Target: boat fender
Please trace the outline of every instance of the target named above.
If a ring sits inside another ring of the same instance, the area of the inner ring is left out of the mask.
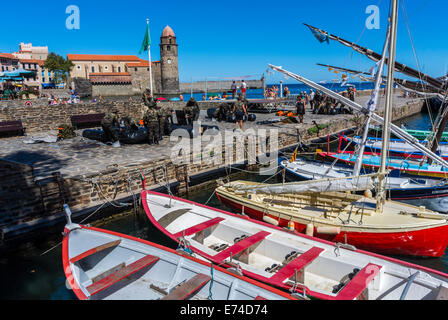
[[[293,221],[289,221],[288,224],[288,229],[292,231],[296,230],[295,229],[295,223]]]
[[[279,224],[278,220],[277,220],[266,215],[266,216],[263,217],[263,221],[273,225],[276,226],[280,225]]]
[[[315,235],[314,234],[314,227],[313,223],[309,223],[308,225],[307,223],[306,230],[306,235],[311,236]]]
[[[364,196],[368,198],[372,198],[373,196],[371,190],[365,190],[364,195]]]
[[[317,227],[317,228],[316,232],[320,234],[335,235],[339,234],[341,230],[340,231],[340,227]]]

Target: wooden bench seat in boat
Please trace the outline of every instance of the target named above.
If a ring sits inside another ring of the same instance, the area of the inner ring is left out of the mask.
[[[167,295],[160,300],[185,300],[203,287],[211,280],[210,276],[203,274],[198,274],[173,290]]]
[[[324,249],[318,247],[314,247],[309,250],[305,252],[290,262],[282,268],[270,278],[270,282],[272,282],[278,285],[282,285],[284,281],[292,277],[296,272],[301,271],[308,265],[316,259],[324,250]],[[303,279],[298,279],[296,280],[303,283]],[[302,278],[303,272],[301,272],[301,278]]]
[[[383,267],[372,263],[370,263],[355,275],[351,281],[346,284],[338,294],[336,298],[340,300],[353,300],[357,298],[368,298],[363,296],[363,294],[369,284],[377,275]]]
[[[144,268],[153,264],[159,260],[159,257],[154,256],[150,255],[147,255],[142,258],[136,261],[129,265],[124,267],[105,277],[95,282],[91,285],[86,288],[86,289],[92,296],[100,292],[123,279],[131,275]]]
[[[240,241],[229,247],[223,251],[212,257],[217,261],[221,262],[223,261],[232,255],[235,255],[264,240],[270,233],[265,231],[261,231],[257,233]]]
[[[179,238],[183,236],[189,236],[205,230],[214,226],[226,219],[219,217],[212,219],[191,227],[175,234],[174,233],[174,237]]]
[[[121,242],[121,240],[117,240],[115,241],[109,242],[102,245],[98,246],[86,251],[83,253],[71,259],[70,258],[70,263],[74,263],[79,261],[87,257],[96,253],[107,249],[110,248],[118,246]]]

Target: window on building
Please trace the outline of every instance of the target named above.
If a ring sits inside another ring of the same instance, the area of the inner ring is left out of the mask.
[[[77,69],[80,70],[81,70],[81,66],[79,65],[77,65]]]
[[[138,70],[138,68],[135,68],[136,73]]]
[[[167,51],[170,51],[171,47],[172,46],[167,46]]]
[[[118,70],[119,74],[121,71],[121,67],[119,65]]]
[[[91,72],[94,73],[95,72],[95,68],[93,65],[91,68]]]

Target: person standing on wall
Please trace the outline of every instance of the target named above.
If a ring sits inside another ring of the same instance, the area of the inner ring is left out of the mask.
[[[232,99],[236,99],[235,98],[237,92],[237,88],[236,83],[234,80],[231,86],[232,95]]]
[[[242,80],[241,85],[241,91],[243,98],[246,98],[247,85],[244,80]]]
[[[247,106],[246,101],[248,101],[244,99],[241,94],[239,94],[236,103],[234,103],[233,112],[235,116],[235,130],[237,130],[239,125],[241,132],[243,129],[243,123],[244,115],[248,116],[247,113]]]

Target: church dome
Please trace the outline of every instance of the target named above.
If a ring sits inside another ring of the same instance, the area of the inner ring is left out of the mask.
[[[162,37],[175,37],[175,35],[172,29],[167,25],[163,31],[162,33]]]

